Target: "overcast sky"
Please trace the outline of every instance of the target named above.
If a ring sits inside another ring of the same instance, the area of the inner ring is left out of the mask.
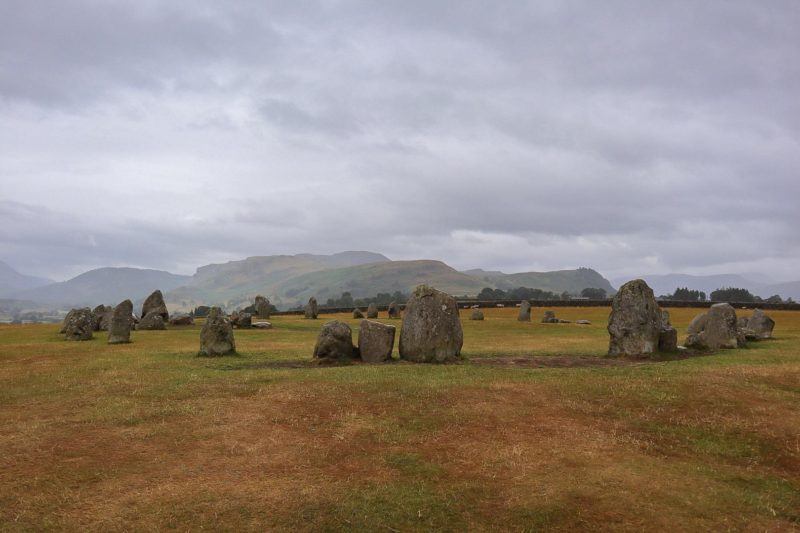
[[[761,272],[780,281],[800,278],[800,1],[710,1],[416,1],[354,2],[3,0],[0,13],[0,258],[24,273],[64,279],[99,266],[137,266],[190,274],[200,265],[260,255],[370,250],[398,259],[435,258],[461,269],[480,267],[510,272],[591,266],[608,277],[655,273]]]

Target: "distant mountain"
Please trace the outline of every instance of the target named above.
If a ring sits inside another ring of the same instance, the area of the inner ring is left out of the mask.
[[[419,284],[426,283],[452,295],[478,294],[482,287],[481,283],[471,277],[459,272],[441,261],[429,260],[415,260],[413,261],[394,261],[321,271],[297,276],[283,282],[275,287],[276,296],[284,300],[295,300],[303,303],[311,296],[315,296],[321,303],[329,298],[337,298],[344,292],[350,292],[354,298],[375,296],[379,292],[390,292],[400,291],[408,294]]]
[[[765,298],[777,294],[785,299],[790,297],[796,300],[800,297],[800,281],[779,283],[773,283],[752,279],[753,275],[727,274],[698,276],[685,274],[667,274],[665,275],[646,275],[638,277],[647,282],[657,296],[671,294],[678,288],[683,287],[704,292],[708,295],[715,290],[722,288],[733,287],[746,289],[755,295]],[[614,282],[618,287],[633,278],[616,278]]]
[[[7,297],[28,289],[31,289],[52,283],[54,282],[48,279],[21,274],[6,263],[0,260],[0,298]]]
[[[155,289],[170,290],[188,282],[191,277],[172,274],[164,271],[132,268],[115,268],[107,267],[89,271],[67,281],[55,283],[17,293],[15,298],[62,306],[94,306],[100,304],[116,304],[125,299],[136,301],[144,298]]]
[[[585,268],[580,268],[572,270],[565,270],[546,272],[528,272],[509,274],[497,271],[488,271],[477,269],[463,272],[482,282],[482,287],[490,286],[504,290],[525,287],[539,289],[557,293],[561,293],[565,291],[578,295],[583,288],[597,288],[604,289],[610,296],[616,292],[609,281],[593,269]]]
[[[258,256],[221,264],[213,264],[200,267],[188,283],[164,295],[170,309],[188,309],[203,304],[212,304],[228,306],[249,301],[258,293],[270,298],[273,304],[278,305],[282,302],[279,286],[284,282],[299,275],[344,267],[350,267],[364,264],[390,262],[389,258],[377,253],[357,251],[351,251],[328,255],[299,254],[295,255]],[[293,306],[296,300],[292,298],[291,302]]]

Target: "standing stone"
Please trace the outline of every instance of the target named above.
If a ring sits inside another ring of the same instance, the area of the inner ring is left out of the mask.
[[[734,308],[729,303],[720,303],[711,306],[708,312],[695,317],[688,326],[685,346],[702,350],[713,350],[721,348],[734,349],[744,344],[738,335],[737,320]]]
[[[66,314],[64,320],[62,324],[62,329],[58,332],[62,334],[66,333],[67,326],[71,321],[72,318],[75,313],[77,313],[78,309],[73,308]]]
[[[555,312],[551,310],[544,311],[544,315],[541,321],[543,323],[558,323],[559,321],[556,316]]]
[[[362,311],[358,308],[354,308],[353,313],[353,318],[356,319],[363,319],[364,317],[364,315]]]
[[[612,308],[608,323],[608,331],[610,335],[609,355],[642,356],[657,351],[662,320],[662,315],[651,288],[641,278],[626,283],[622,286],[612,300]]]
[[[659,330],[658,349],[661,352],[673,352],[678,350],[678,340],[677,331],[671,324],[669,312],[665,310],[661,310],[661,314],[662,318],[660,332]]]
[[[132,316],[133,314],[133,304],[128,298],[113,308],[112,314],[109,327],[108,344],[130,343],[130,334],[133,324]]]
[[[526,321],[531,322],[531,305],[529,301],[523,300],[520,305],[518,315],[518,321]]]
[[[174,316],[169,319],[169,325],[174,326],[187,326],[194,325],[194,318],[190,315],[186,314],[184,315]]]
[[[87,307],[86,308],[74,309],[68,314],[65,320],[64,328],[65,340],[79,341],[82,340],[89,340],[93,338],[94,322],[92,315],[92,311]]]
[[[92,311],[94,326],[94,331],[107,331],[109,326],[110,316],[113,312],[113,308],[110,306],[106,306],[101,304],[94,308]]]
[[[252,315],[249,313],[243,312],[238,313],[238,318],[235,325],[239,329],[246,329],[251,328],[252,324]]]
[[[772,337],[772,333],[775,325],[775,322],[760,309],[755,309],[746,324],[745,331],[749,338],[756,340],[768,339]]]
[[[318,336],[313,355],[314,358],[322,361],[329,362],[349,360],[355,357],[356,353],[352,340],[352,330],[346,323],[336,320],[324,324]]]
[[[318,315],[318,306],[316,298],[312,296],[309,299],[304,309],[304,317],[307,319],[317,319]]]
[[[137,330],[165,330],[166,327],[164,319],[162,315],[155,311],[151,311],[140,320],[136,327]]]
[[[406,306],[401,329],[399,345],[400,358],[415,362],[442,362],[459,358],[464,339],[457,304],[453,297],[426,285],[418,285],[414,291]]]
[[[358,336],[358,349],[361,358],[364,362],[377,363],[390,360],[394,344],[396,329],[394,325],[388,325],[373,321],[367,320],[362,320],[360,324],[360,328]]]
[[[378,311],[377,307],[375,303],[370,303],[367,310],[367,318],[370,319],[374,319],[378,318]]]
[[[389,319],[397,319],[401,318],[401,313],[399,305],[395,302],[391,302],[388,307],[387,311]]]
[[[263,318],[269,319],[271,314],[271,304],[269,300],[263,296],[257,295],[254,302],[255,307],[255,311],[258,317]]]
[[[197,356],[222,356],[236,353],[234,339],[233,328],[229,319],[225,315],[219,307],[212,307],[209,313],[205,323],[201,329],[200,336],[200,350]]]
[[[163,323],[167,323],[169,320],[169,316],[167,308],[160,290],[156,290],[152,294],[148,296],[143,305],[141,315],[143,318],[150,313],[156,313],[162,317]]]
[[[470,320],[476,320],[480,321],[484,320],[484,316],[483,312],[479,309],[475,308],[476,309],[472,309],[471,313]]]

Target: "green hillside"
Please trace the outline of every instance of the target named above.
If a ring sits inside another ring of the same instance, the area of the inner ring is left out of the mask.
[[[483,287],[489,287],[507,290],[522,287],[534,288],[559,293],[566,291],[573,294],[579,294],[583,288],[597,288],[604,289],[610,296],[616,292],[608,280],[593,269],[585,268],[579,268],[574,270],[565,270],[546,272],[528,272],[509,274],[496,271],[485,271],[478,269],[465,272],[481,282]]]

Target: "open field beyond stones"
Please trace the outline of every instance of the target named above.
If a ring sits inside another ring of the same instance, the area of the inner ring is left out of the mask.
[[[414,365],[402,363],[321,368],[288,368],[292,362],[309,361],[318,329],[330,316],[312,322],[296,316],[273,317],[274,330],[236,330],[237,356],[214,359],[197,358],[199,327],[132,333],[132,345],[107,346],[103,331],[88,342],[63,342],[58,325],[0,326],[0,530],[308,530],[673,530],[790,531],[800,529],[800,312],[774,311],[775,339],[707,356],[657,362],[565,368],[530,368],[523,365]],[[517,323],[515,309],[488,309],[485,322],[464,321],[466,359],[571,358],[600,361],[608,347],[607,308],[558,308],[559,318],[592,320],[592,326],[536,323],[543,309],[533,309],[534,323]],[[672,309],[670,314],[681,339],[696,309]],[[359,322],[340,314],[355,330]]]

